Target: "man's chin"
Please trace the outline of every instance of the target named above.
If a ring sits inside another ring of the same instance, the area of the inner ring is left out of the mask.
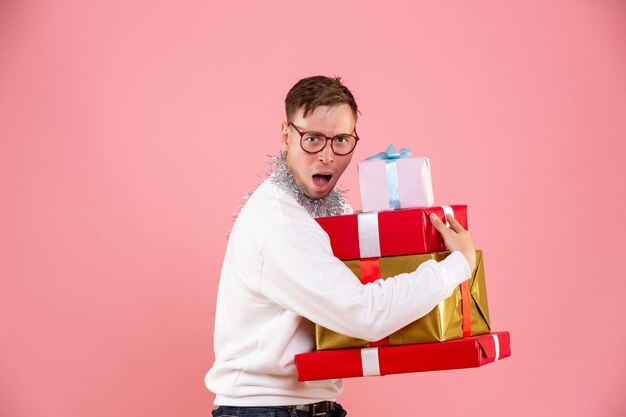
[[[309,198],[313,200],[317,200],[322,199],[329,195],[330,194],[330,190],[329,192],[323,193],[319,193],[313,194],[309,192],[304,192],[305,195]]]
[[[301,188],[304,193],[308,198],[316,200],[321,199],[329,195],[334,187],[335,186],[329,186],[323,190],[318,190],[314,188],[309,188],[303,189]]]

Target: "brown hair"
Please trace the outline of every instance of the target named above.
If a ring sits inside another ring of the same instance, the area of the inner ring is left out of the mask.
[[[355,120],[357,119],[357,113],[360,113],[353,95],[347,87],[342,84],[340,77],[331,78],[319,75],[302,79],[293,86],[288,93],[285,100],[286,116],[288,121],[291,121],[291,117],[295,114],[298,109],[302,108],[304,117],[318,107],[323,105],[332,106],[343,104],[349,104],[353,113]]]

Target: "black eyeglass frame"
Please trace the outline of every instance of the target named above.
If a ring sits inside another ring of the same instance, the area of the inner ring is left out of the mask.
[[[332,137],[329,137],[322,133],[317,131],[305,131],[303,132],[296,126],[291,122],[289,122],[288,125],[293,127],[301,137],[300,144],[303,151],[310,154],[315,154],[320,152],[325,149],[329,140],[331,143],[331,148],[333,152],[337,155],[342,156],[347,155],[353,152],[356,147],[358,142],[360,139],[356,131],[356,127],[354,130],[354,134],[339,134]],[[306,133],[314,134],[314,136],[320,135],[325,138],[325,142],[323,146],[317,151],[312,152],[305,149],[302,142]],[[333,147],[334,139],[342,136],[352,136],[355,140],[354,145],[350,151],[345,153],[337,153]]]

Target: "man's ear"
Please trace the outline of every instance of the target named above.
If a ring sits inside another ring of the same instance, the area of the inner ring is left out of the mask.
[[[281,126],[281,149],[286,152],[288,150],[289,142],[289,134],[288,127],[289,127],[287,122],[283,122]]]

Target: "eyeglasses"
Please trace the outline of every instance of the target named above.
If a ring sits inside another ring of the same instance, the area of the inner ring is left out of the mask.
[[[350,134],[340,134],[333,137],[328,137],[321,132],[313,131],[308,131],[302,132],[292,123],[290,121],[288,125],[293,127],[300,135],[301,139],[300,143],[301,147],[305,152],[313,154],[322,151],[325,147],[329,140],[330,141],[332,151],[337,155],[347,155],[353,151],[359,139],[355,130],[354,135]]]

